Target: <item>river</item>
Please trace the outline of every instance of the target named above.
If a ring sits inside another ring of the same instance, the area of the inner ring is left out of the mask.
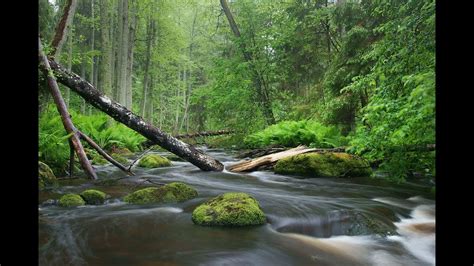
[[[242,174],[226,172],[204,172],[187,162],[174,162],[172,167],[152,169],[134,168],[135,176],[122,179],[128,185],[98,185],[91,182],[72,183],[49,192],[41,192],[39,200],[39,265],[435,265],[435,201],[427,184],[410,182],[402,184],[391,183],[377,178],[318,178],[300,179],[289,176],[277,175],[266,170]],[[206,227],[193,224],[191,217],[194,208],[209,199],[222,193],[233,191],[248,193],[257,199],[269,222],[265,225],[243,228]],[[170,204],[134,205],[123,203],[120,199],[129,192],[139,188],[136,184],[168,183],[174,181],[184,182],[194,187],[198,192],[198,197],[182,203]],[[104,205],[65,208],[43,203],[47,199],[71,192],[80,192],[88,188],[98,188],[112,196]],[[123,173],[110,165],[96,167],[99,179],[126,177]],[[232,152],[217,150],[204,150],[227,165],[238,161]]]

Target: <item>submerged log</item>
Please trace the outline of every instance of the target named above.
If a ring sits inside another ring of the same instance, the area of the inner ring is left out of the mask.
[[[58,81],[74,91],[92,105],[110,116],[119,122],[134,130],[158,145],[186,160],[205,171],[221,171],[225,168],[221,163],[210,156],[198,150],[192,146],[181,141],[153,126],[144,121],[141,117],[135,114],[120,104],[111,99],[98,90],[88,82],[75,73],[70,72],[53,60],[49,60],[49,64],[51,68],[56,76]]]
[[[309,152],[313,152],[319,149],[315,148],[309,148],[301,145],[301,146],[280,152],[271,154],[251,160],[243,161],[237,163],[227,167],[227,170],[234,172],[240,172],[251,171],[263,166],[268,165],[274,164],[279,160],[288,157]]]

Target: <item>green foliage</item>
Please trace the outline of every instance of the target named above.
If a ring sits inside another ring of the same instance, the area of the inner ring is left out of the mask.
[[[257,200],[245,193],[233,192],[229,192],[218,196],[197,207],[193,212],[192,219],[195,224],[211,226],[217,225],[218,226],[239,226],[260,225],[266,223],[266,217],[261,209]]]
[[[365,76],[353,81],[352,87],[372,87],[373,92],[367,106],[361,110],[361,118],[358,123],[355,136],[351,143],[354,152],[362,155],[370,160],[384,160],[381,165],[381,171],[389,171],[391,179],[404,180],[412,171],[434,174],[435,152],[410,151],[409,146],[422,146],[428,144],[435,143],[435,76],[434,1],[410,1],[406,3],[396,3],[373,7],[373,13],[383,14],[389,19],[373,30],[384,35],[383,39],[375,44],[372,51],[367,55],[377,60],[371,71]]]
[[[326,126],[314,121],[303,120],[301,121],[284,121],[266,128],[262,131],[252,134],[245,138],[245,143],[250,147],[254,148],[263,147],[271,145],[279,145],[287,147],[295,147],[299,145],[308,145],[306,146],[325,148],[344,146],[347,142],[346,138],[342,136],[339,130],[334,126]]]
[[[141,143],[146,139],[134,131],[121,124],[109,121],[109,118],[105,115],[92,115],[90,116],[82,115],[70,109],[70,113],[74,124],[79,130],[91,138],[100,146],[106,150],[110,150],[115,147],[123,148],[127,148],[132,151],[139,151]],[[61,119],[54,105],[50,105],[40,114],[39,125],[39,159],[49,165],[57,175],[64,174],[67,168],[69,155],[68,135],[66,135]],[[99,157],[93,154],[89,157]],[[88,146],[84,141],[83,145]]]

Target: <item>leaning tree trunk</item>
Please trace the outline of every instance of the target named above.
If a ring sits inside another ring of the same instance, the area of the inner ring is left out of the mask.
[[[64,11],[60,21],[57,26],[55,33],[52,43],[52,48],[51,55],[56,59],[59,55],[61,51],[63,44],[65,40],[66,32],[71,24],[73,19],[77,3],[77,0],[68,0],[64,8]]]
[[[221,163],[208,155],[198,150],[192,146],[181,141],[153,126],[147,123],[140,117],[133,113],[122,105],[112,100],[95,88],[89,83],[76,74],[69,72],[63,67],[51,59],[49,63],[56,76],[58,81],[67,86],[72,90],[76,92],[88,102],[97,108],[109,115],[117,121],[122,123],[152,141],[169,151],[188,161],[201,169],[205,171],[222,171],[224,167]]]
[[[47,78],[50,91],[59,112],[61,116],[62,122],[67,133],[72,135],[70,136],[71,143],[74,148],[79,159],[81,165],[85,172],[89,177],[93,179],[97,179],[97,176],[90,163],[85,153],[82,145],[80,141],[79,136],[76,129],[71,120],[69,112],[67,110],[66,105],[62,97],[57,83],[55,77],[51,72],[51,68],[47,58],[43,51],[40,38],[38,39],[39,43],[39,60],[41,69]]]

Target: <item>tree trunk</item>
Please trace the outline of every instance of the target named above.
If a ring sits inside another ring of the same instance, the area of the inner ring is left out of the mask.
[[[134,52],[133,47],[134,49],[135,30],[137,18],[137,14],[135,8],[135,3],[131,0],[131,2],[132,18],[130,24],[129,29],[127,58],[127,68],[125,96],[126,103],[125,106],[127,109],[132,110],[132,86],[133,60]]]
[[[52,42],[52,49],[50,55],[52,55],[55,60],[58,60],[59,55],[61,51],[63,44],[66,39],[66,33],[71,24],[72,24],[73,18],[77,4],[77,0],[67,0],[67,3],[65,5],[63,14],[59,23],[56,28],[55,35]]]
[[[155,29],[154,23],[155,25],[154,19],[150,15],[146,30],[147,34],[147,41],[146,45],[145,64],[144,68],[143,89],[143,94],[140,106],[141,108],[140,112],[142,116],[142,117],[146,117],[146,111],[148,102],[147,101],[148,94],[149,80],[149,70],[151,55],[151,50],[152,42],[155,37]]]
[[[119,47],[120,47],[119,52],[119,62],[117,71],[119,71],[118,96],[118,102],[126,107],[127,103],[126,97],[127,83],[128,53],[129,39],[129,22],[128,18],[129,14],[128,9],[128,0],[121,0],[122,6],[121,29],[122,27],[121,34],[122,32]]]
[[[120,122],[169,151],[188,161],[201,169],[205,171],[221,171],[225,168],[221,163],[208,155],[185,143],[177,139],[155,127],[147,123],[139,116],[133,113],[122,105],[112,100],[92,86],[92,85],[77,75],[69,72],[57,63],[51,60],[49,63],[57,76],[59,81],[77,93],[95,107],[113,117],[116,121]]]
[[[112,62],[112,49],[110,39],[109,25],[110,21],[109,9],[108,0],[100,0],[100,13],[101,35],[101,47],[102,53],[100,63],[99,65],[101,78],[100,78],[98,88],[106,95],[112,98],[112,68],[111,70]]]
[[[70,29],[68,37],[68,62],[67,69],[68,71],[72,71],[72,60],[73,42],[73,34],[72,27],[70,27]],[[66,107],[69,108],[70,98],[70,89],[66,87],[65,90],[65,99]]]
[[[268,155],[251,160],[243,161],[239,162],[228,167],[228,171],[238,172],[251,171],[265,165],[272,164],[276,162],[281,159],[292,156],[309,152],[317,150],[314,148],[308,148],[304,146],[298,146],[298,147],[284,151]]]
[[[61,116],[62,122],[67,133],[71,135],[70,139],[78,157],[81,165],[87,175],[92,179],[97,179],[97,176],[94,171],[84,151],[83,147],[81,143],[76,129],[71,120],[69,112],[68,112],[64,101],[59,90],[59,88],[55,78],[51,70],[48,60],[43,51],[40,38],[38,38],[39,44],[39,60],[41,69],[47,78],[50,91],[54,101]]]
[[[247,49],[245,42],[240,40],[239,45],[241,49],[245,59],[249,64],[250,69],[253,75],[253,81],[259,101],[259,104],[261,108],[267,124],[270,125],[275,123],[275,119],[273,113],[270,99],[268,93],[268,88],[263,84],[264,82],[263,78],[257,69],[253,62],[253,56]],[[237,25],[230,10],[228,5],[227,0],[220,0],[221,5],[227,18],[232,31],[237,38],[240,39],[241,35]]]

